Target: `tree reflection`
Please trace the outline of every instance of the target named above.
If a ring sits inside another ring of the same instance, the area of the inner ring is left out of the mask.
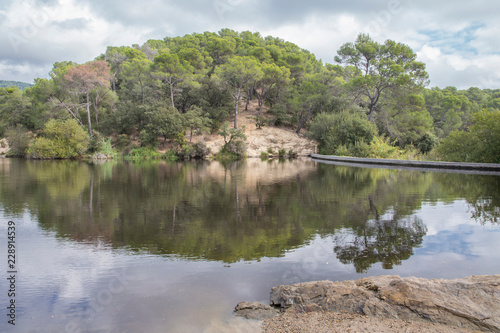
[[[307,159],[283,163],[251,160],[224,165],[214,162],[167,163],[163,161],[88,163],[73,161],[48,161],[0,160],[0,206],[6,213],[21,215],[26,209],[35,217],[42,228],[54,231],[58,237],[69,237],[77,241],[104,241],[116,248],[125,247],[134,251],[147,251],[152,254],[181,256],[186,258],[232,262],[282,256],[288,251],[305,245],[318,235],[335,238],[335,252],[342,263],[354,265],[359,272],[366,272],[375,262],[381,262],[384,268],[390,268],[409,258],[421,243],[426,231],[425,222],[414,216],[424,203],[447,202],[466,200],[470,207],[472,217],[481,223],[499,223],[500,177],[350,167],[318,164]]]
[[[397,218],[395,215],[392,219],[384,220],[376,220],[367,222],[364,227],[353,230],[347,230],[334,236],[334,251],[342,264],[353,264],[357,273],[365,273],[374,263],[381,262],[384,269],[392,269],[394,265],[400,265],[403,260],[408,260],[413,253],[413,248],[421,245],[427,229],[422,220],[416,216],[404,218]]]

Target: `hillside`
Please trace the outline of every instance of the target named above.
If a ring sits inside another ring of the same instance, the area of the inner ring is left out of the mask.
[[[249,103],[248,110],[241,113],[238,119],[239,126],[245,126],[245,131],[248,157],[260,157],[262,152],[267,152],[271,151],[277,156],[279,149],[284,149],[287,153],[291,150],[299,156],[306,156],[316,152],[317,146],[316,142],[307,138],[297,135],[292,128],[265,126],[260,129],[256,127],[254,118],[257,116],[258,108],[257,101],[253,101]],[[214,134],[210,135],[193,136],[193,142],[201,140],[205,140],[212,153],[216,153],[220,150],[224,143],[224,139],[219,135]],[[262,110],[262,116],[267,119],[271,118],[267,113],[267,107]]]
[[[4,80],[0,80],[0,88],[5,87],[10,87],[15,86],[22,90],[23,90],[32,86],[32,84],[24,82],[14,81]]]

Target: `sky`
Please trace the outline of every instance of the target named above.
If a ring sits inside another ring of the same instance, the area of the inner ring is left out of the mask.
[[[417,60],[425,63],[430,77],[430,87],[454,86],[460,89],[474,87],[495,89],[500,87],[500,0],[453,1],[449,0],[378,0],[339,1],[335,0],[134,0],[1,0],[0,5],[0,79],[20,81],[32,83],[35,78],[46,78],[54,63],[61,61],[88,62],[105,52],[108,46],[122,46],[141,45],[150,39],[160,39],[207,31],[216,32],[224,28],[240,31],[258,32],[264,37],[269,35],[289,41],[313,53],[325,63],[333,63],[337,51],[342,44],[354,41],[359,33],[369,33],[374,40],[381,43],[389,39],[409,45],[417,55]]]

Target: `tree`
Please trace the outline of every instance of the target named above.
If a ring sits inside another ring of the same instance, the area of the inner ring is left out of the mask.
[[[334,154],[338,153],[338,149],[342,146],[349,151],[353,151],[356,145],[364,144],[367,145],[372,141],[377,132],[375,125],[367,120],[366,116],[359,113],[351,113],[346,111],[333,114],[322,113],[315,117],[310,127],[309,136],[319,142],[319,148],[322,154]]]
[[[246,57],[237,56],[232,58],[226,63],[216,69],[216,75],[222,79],[232,90],[232,94],[235,105],[234,128],[237,129],[238,105],[244,90],[246,87],[251,86],[257,81],[262,78],[263,74],[258,62],[256,60]]]
[[[30,114],[29,105],[30,107],[29,99],[24,96],[22,91],[18,87],[14,86],[15,87],[0,88],[0,137],[3,136],[7,128],[16,126],[18,123],[30,128],[33,128],[34,119]]]
[[[191,144],[194,131],[198,131],[209,130],[211,123],[211,121],[206,113],[199,107],[193,106],[183,115],[183,119],[184,125],[190,132],[190,139],[189,141]]]
[[[168,85],[170,97],[170,101],[173,108],[175,108],[174,95],[179,91],[178,87],[179,83],[183,82],[188,78],[189,74],[194,72],[194,70],[188,62],[181,63],[178,56],[175,54],[163,53],[155,57],[153,65],[154,75],[155,76]]]
[[[162,135],[165,143],[167,139],[174,139],[179,133],[183,131],[183,126],[181,114],[175,109],[170,106],[167,106],[161,103],[156,103],[148,106],[147,110],[144,114],[144,123],[143,130],[141,133],[141,138],[143,145],[157,145],[157,138]]]
[[[475,114],[474,113],[473,124],[468,131],[456,130],[450,133],[437,148],[437,152],[440,157],[447,161],[466,162],[493,163],[500,163],[500,111],[491,112],[484,110]]]
[[[135,58],[127,60],[123,63],[122,67],[122,71],[120,74],[129,90],[135,95],[135,89],[138,85],[140,92],[140,96],[141,104],[144,104],[146,100],[146,88],[151,80],[150,72],[151,72],[152,61],[145,58]]]
[[[255,88],[259,103],[259,108],[258,115],[260,115],[265,101],[270,91],[275,87],[282,87],[288,85],[290,82],[290,70],[284,66],[280,67],[275,64],[265,64],[262,68],[263,75],[261,79],[256,82]]]
[[[89,135],[92,136],[92,126],[90,106],[91,104],[90,93],[94,90],[100,87],[106,87],[109,89],[111,75],[110,74],[108,63],[102,60],[100,61],[95,61],[69,68],[68,72],[64,76],[67,89],[73,94],[78,95],[82,95],[85,97],[85,101],[84,105],[87,112],[87,116]]]
[[[61,159],[76,158],[82,155],[87,149],[89,141],[89,137],[79,125],[77,121],[73,119],[69,119],[61,121],[52,119],[45,124],[42,137],[37,137],[27,151],[27,156],[30,158],[41,159]]]
[[[368,118],[371,120],[385,92],[398,89],[403,86],[407,87],[418,88],[424,87],[428,82],[428,76],[423,63],[416,61],[416,55],[409,46],[389,40],[382,44],[375,42],[366,34],[359,34],[354,44],[350,43],[343,44],[338,51],[335,61],[346,66],[353,66],[357,69],[357,74],[350,82],[350,89],[358,91],[360,95],[366,97],[366,102],[368,110]]]

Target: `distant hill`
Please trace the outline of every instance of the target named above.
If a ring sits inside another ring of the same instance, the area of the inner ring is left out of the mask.
[[[14,81],[0,80],[0,88],[3,87],[7,87],[16,86],[22,90],[24,90],[24,89],[32,86],[32,84],[23,82]]]

